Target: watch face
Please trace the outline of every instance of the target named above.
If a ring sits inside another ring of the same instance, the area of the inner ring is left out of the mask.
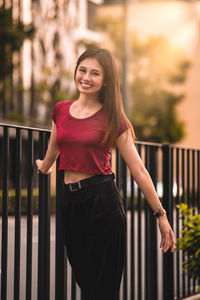
[[[158,210],[159,211],[153,214],[158,218],[158,217],[163,215],[166,214],[166,211],[163,207],[162,210],[159,206]]]

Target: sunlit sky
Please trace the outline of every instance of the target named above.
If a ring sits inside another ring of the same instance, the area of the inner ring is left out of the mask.
[[[135,28],[142,35],[150,34],[154,35],[161,34],[166,36],[173,44],[182,46],[190,56],[193,52],[199,35],[200,17],[200,2],[194,1],[193,5],[190,5],[190,3],[178,1],[161,1],[163,2],[142,3],[138,3],[132,6],[130,10],[130,14],[129,19],[131,23],[131,28]]]

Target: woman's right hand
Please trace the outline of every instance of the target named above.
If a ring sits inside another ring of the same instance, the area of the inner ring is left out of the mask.
[[[43,165],[43,160],[38,159],[34,162],[36,162],[38,173],[40,172],[44,174],[48,174],[52,172],[52,168],[48,168],[50,169],[46,172],[45,173],[42,169]]]

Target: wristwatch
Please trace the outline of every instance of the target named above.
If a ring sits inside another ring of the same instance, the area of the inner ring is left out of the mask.
[[[158,211],[154,212],[154,216],[158,217],[157,218],[164,215],[165,213],[166,215],[166,211],[163,207],[159,206],[158,205],[157,210]]]

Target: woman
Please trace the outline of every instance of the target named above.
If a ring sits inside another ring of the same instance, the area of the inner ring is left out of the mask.
[[[68,257],[76,278],[86,300],[117,300],[119,296],[119,291],[124,262],[125,236],[125,217],[123,205],[119,192],[115,184],[110,164],[111,147],[117,146],[128,166],[132,175],[141,189],[144,195],[158,219],[158,224],[161,234],[161,242],[160,246],[165,253],[171,246],[171,251],[174,252],[175,242],[173,232],[168,222],[165,211],[159,200],[149,175],[142,162],[134,145],[134,131],[124,112],[119,87],[116,66],[109,50],[98,48],[92,48],[84,52],[79,58],[75,69],[74,78],[76,86],[80,94],[78,100],[58,102],[55,106],[52,115],[53,122],[49,146],[44,160],[36,160],[38,170],[44,174],[50,173],[52,165],[60,152],[60,162],[59,169],[64,171],[64,179],[61,206],[63,214],[63,224]]]

